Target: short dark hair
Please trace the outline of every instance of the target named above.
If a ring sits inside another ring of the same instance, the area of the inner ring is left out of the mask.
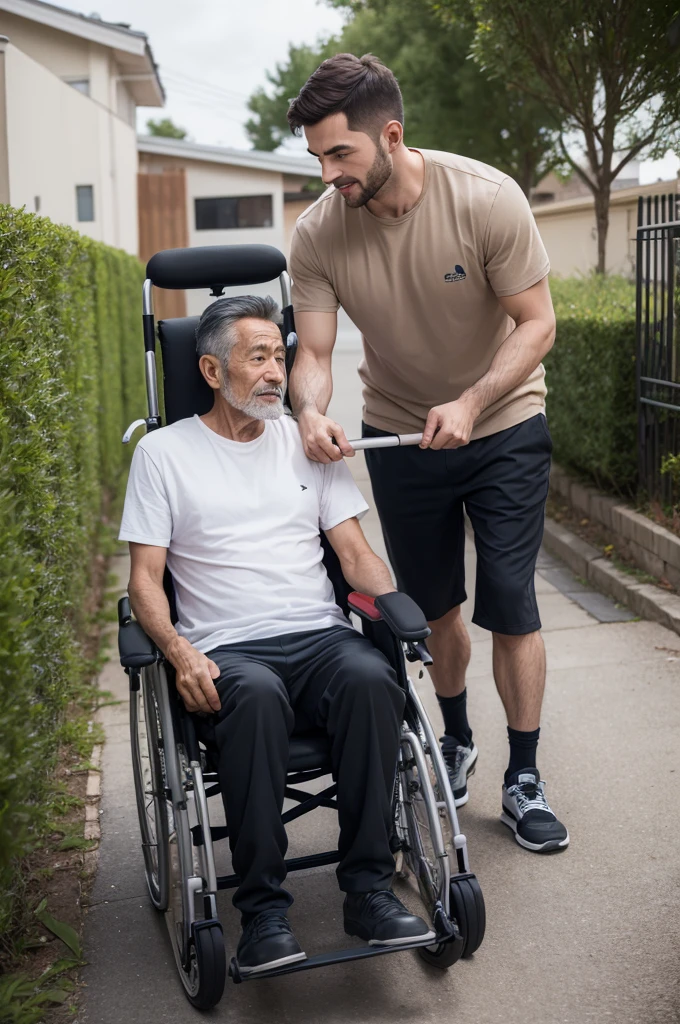
[[[315,125],[328,116],[341,112],[346,113],[349,130],[362,131],[376,139],[386,122],[392,119],[404,124],[403,100],[397,81],[391,70],[372,54],[365,54],[360,58],[348,53],[342,53],[325,60],[309,78],[289,107],[287,118],[293,134],[301,135],[303,126]]]
[[[205,309],[200,318],[195,332],[197,353],[199,358],[204,355],[214,355],[220,360],[225,370],[232,350],[238,340],[234,328],[238,321],[247,318],[266,320],[279,325],[282,319],[279,306],[271,296],[239,295],[219,298]]]

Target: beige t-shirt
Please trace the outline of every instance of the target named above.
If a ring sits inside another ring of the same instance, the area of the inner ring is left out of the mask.
[[[424,188],[416,205],[397,219],[378,218],[365,207],[348,209],[342,196],[332,187],[298,218],[292,243],[293,306],[298,311],[336,311],[341,304],[363,335],[364,357],[358,370],[364,386],[364,421],[377,428],[399,432],[421,431],[431,407],[452,401],[487,372],[497,349],[515,327],[495,297],[517,294],[542,280],[549,272],[548,258],[524,193],[512,178],[481,162],[442,152],[421,150],[425,163]],[[475,424],[473,440],[513,426],[544,410],[546,389],[542,364],[521,384],[486,409]]]

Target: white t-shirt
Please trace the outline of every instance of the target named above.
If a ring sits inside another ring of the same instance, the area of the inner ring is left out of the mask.
[[[239,443],[220,436],[195,416],[147,434],[137,445],[131,466],[119,539],[168,548],[167,564],[173,578],[178,616],[177,631],[204,653],[224,644],[349,624],[335,602],[333,589],[323,565],[319,529],[328,530],[350,518],[363,516],[368,507],[344,462],[321,465],[306,458],[296,423],[288,415],[265,423],[264,433],[251,442]]]

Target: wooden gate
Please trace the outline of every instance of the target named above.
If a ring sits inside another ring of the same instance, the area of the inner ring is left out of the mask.
[[[162,249],[188,247],[188,233],[186,187],[186,178],[184,168],[174,169],[165,169],[160,172],[139,172],[138,178],[139,256],[145,264],[153,254]],[[184,291],[175,291],[154,289],[154,308],[156,319],[186,316],[186,296]]]

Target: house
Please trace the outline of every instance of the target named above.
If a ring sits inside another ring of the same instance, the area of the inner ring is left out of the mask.
[[[296,217],[318,196],[322,187],[320,166],[316,158],[200,145],[185,140],[143,135],[138,140],[139,162],[139,253],[143,262],[160,249],[177,247],[257,243],[273,245],[288,255]],[[208,299],[207,292],[157,292],[154,300],[157,316],[195,315],[203,311]],[[253,287],[253,291],[273,291],[270,286]]]
[[[597,266],[597,232],[593,196],[589,195],[564,200],[533,205],[532,210],[540,233],[547,250],[553,274],[564,277],[587,274]],[[638,197],[651,198],[651,202],[660,202],[662,196],[678,195],[678,178],[670,181],[618,189],[611,193],[609,213],[609,226],[606,250],[606,272],[631,277],[635,274],[636,239]]]
[[[588,186],[578,174],[574,172],[566,179],[558,176],[555,172],[551,171],[541,179],[531,191],[530,200],[533,205],[589,196],[592,194]],[[639,185],[641,165],[641,161],[634,159],[629,161],[614,179],[611,185],[612,191],[634,188]],[[622,157],[623,153],[615,153],[613,157],[614,164]]]
[[[38,213],[89,236],[132,253],[138,253],[136,106],[163,106],[164,94],[146,35],[125,25],[106,22],[94,15],[86,16],[37,0],[0,0],[0,141],[0,201]]]

